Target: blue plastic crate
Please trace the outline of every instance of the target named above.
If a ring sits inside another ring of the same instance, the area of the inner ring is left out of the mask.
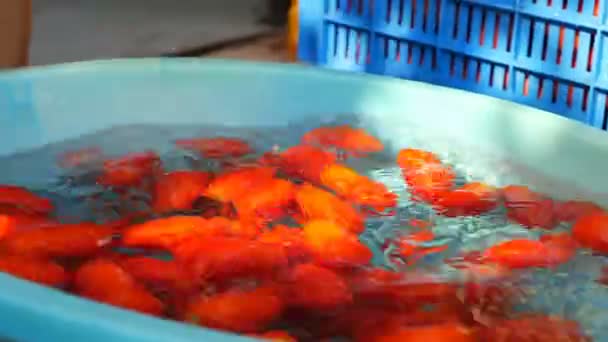
[[[608,60],[603,61],[608,35],[607,18],[608,0],[308,0],[299,2],[300,26],[299,56],[303,61],[331,68],[388,75],[468,90],[509,100],[543,109],[606,130],[608,122]]]

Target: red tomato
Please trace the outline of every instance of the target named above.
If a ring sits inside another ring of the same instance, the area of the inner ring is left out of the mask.
[[[375,342],[403,342],[401,341],[414,342],[476,342],[477,339],[475,330],[459,323],[445,323],[441,324],[409,327],[396,324],[385,326],[378,330],[367,336],[359,336],[356,341]]]
[[[486,260],[507,267],[515,269],[519,268],[538,267],[548,267],[558,265],[567,262],[573,257],[574,251],[570,246],[565,246],[559,243],[554,243],[525,239],[515,239],[497,244],[484,251],[483,256]]]
[[[566,201],[556,203],[554,208],[556,217],[559,221],[570,222],[574,222],[581,217],[596,212],[600,212],[604,210],[601,207],[594,203],[585,201]]]
[[[436,206],[438,212],[448,217],[465,216],[479,215],[492,210],[497,206],[498,197],[498,193],[496,189],[483,183],[477,182],[473,182],[465,185],[459,188],[449,192],[438,200]]]
[[[352,301],[352,295],[345,281],[339,275],[328,269],[312,264],[303,264],[295,267],[291,273],[287,284],[284,298],[285,302],[288,306],[313,310],[318,310],[322,312],[326,310],[336,309],[337,307],[345,305]]]
[[[152,207],[155,212],[160,213],[175,210],[191,210],[195,200],[203,195],[212,177],[211,173],[194,171],[174,171],[163,175],[157,179],[155,186],[154,199]]]
[[[261,287],[251,291],[233,290],[208,297],[199,297],[190,302],[186,310],[186,314],[184,318],[188,321],[207,327],[232,331],[242,333],[256,333],[264,330],[274,321],[279,318],[283,310],[283,304],[277,291],[270,287]]]
[[[216,159],[230,157],[240,157],[248,154],[252,152],[250,145],[244,140],[238,138],[224,137],[213,137],[209,138],[204,138],[182,139],[176,141],[175,145],[181,148],[197,152],[204,157],[212,159]]]
[[[575,240],[585,247],[604,254],[608,253],[608,214],[604,212],[596,212],[584,216],[578,219],[575,223],[572,229],[572,233]]]
[[[507,217],[511,220],[524,226],[531,228],[537,227],[547,229],[554,229],[558,221],[555,215],[554,201],[538,193],[532,191],[528,188],[524,186],[511,185],[503,188],[502,192],[507,210]]]
[[[108,260],[99,259],[88,262],[79,268],[75,276],[74,286],[77,293],[88,298],[109,304],[153,315],[161,315],[164,310],[163,303],[146,290],[143,286],[136,282],[132,276],[119,266],[113,262]]]

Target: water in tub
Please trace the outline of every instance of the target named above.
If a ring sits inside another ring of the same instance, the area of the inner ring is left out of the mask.
[[[404,178],[402,169],[396,162],[397,151],[406,147],[431,151],[440,158],[442,164],[455,170],[454,188],[473,182],[482,182],[498,189],[510,184],[526,185],[533,190],[538,188],[533,179],[526,178],[526,173],[482,157],[472,149],[460,148],[456,143],[439,143],[427,141],[414,130],[404,127],[401,146],[386,146],[383,151],[362,155],[350,156],[341,162],[356,170],[359,174],[381,183],[397,196],[397,204],[390,214],[365,214],[365,230],[359,237],[373,252],[373,266],[408,274],[425,274],[462,283],[468,273],[457,265],[466,264],[466,256],[481,255],[493,245],[513,239],[536,239],[547,233],[556,234],[570,231],[572,223],[557,222],[552,230],[530,228],[508,218],[503,204],[477,215],[449,217],[438,212],[434,206],[416,199]],[[147,211],[151,194],[140,190],[130,192],[129,201],[97,183],[100,169],[67,170],[56,162],[64,152],[98,147],[108,159],[132,153],[152,150],[161,157],[163,171],[186,170],[200,170],[223,173],[225,168],[254,160],[265,152],[277,154],[291,146],[298,145],[303,134],[316,127],[336,124],[309,121],[279,128],[269,128],[135,125],[113,128],[15,155],[1,158],[0,183],[27,187],[39,195],[51,199],[55,205],[54,218],[69,223],[88,221],[106,222],[116,220],[129,211]],[[598,281],[605,258],[584,248],[577,248],[574,257],[551,267],[531,267],[508,271],[508,279],[520,293],[507,316],[516,317],[518,313],[529,312],[557,316],[580,323],[585,333],[599,341],[608,341],[608,289]],[[180,139],[219,136],[241,138],[251,146],[252,154],[231,159],[228,163],[204,157],[190,150],[176,147],[174,142]],[[309,325],[295,326],[293,322],[287,324],[282,321],[266,329],[284,329],[303,340],[313,340]],[[413,236],[412,248],[406,253],[403,249],[403,237]],[[206,322],[200,325],[229,330],[231,326]],[[261,333],[263,331],[232,329],[246,334]],[[340,120],[356,126],[356,122],[348,118]],[[418,241],[413,234],[426,231]],[[372,132],[382,141],[382,133]]]

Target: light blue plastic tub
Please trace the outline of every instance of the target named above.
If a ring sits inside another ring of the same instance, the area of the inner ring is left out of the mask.
[[[485,96],[421,83],[356,74],[324,71],[306,67],[193,59],[140,59],[80,63],[0,73],[0,157],[117,125],[137,123],[172,124],[188,123],[245,126],[282,126],[314,116],[342,113],[360,113],[361,122],[395,149],[402,144],[399,127],[406,123],[437,143],[454,142],[501,160],[510,160],[515,169],[525,169],[530,178],[542,172],[546,191],[567,197],[578,191],[604,204],[608,204],[601,194],[608,193],[608,136],[605,132],[545,112]],[[0,334],[21,341],[119,341],[123,342],[140,341],[236,341],[240,338],[139,315],[77,298],[0,274]],[[3,179],[25,171],[12,169],[10,165],[0,169]]]

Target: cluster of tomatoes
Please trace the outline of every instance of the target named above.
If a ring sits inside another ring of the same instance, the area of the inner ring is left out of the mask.
[[[557,201],[519,185],[499,189],[477,181],[455,188],[455,172],[431,152],[403,148],[396,158],[413,199],[432,205],[438,214],[450,217],[480,215],[505,205],[510,220],[530,228],[552,229],[560,222],[574,222],[573,232],[547,233],[538,240],[510,240],[463,258],[452,265],[472,274],[489,276],[495,282],[480,282],[473,277],[465,283],[443,280],[431,274],[391,271],[371,265],[372,251],[359,239],[369,213],[388,215],[397,207],[398,194],[347,165],[347,158],[361,158],[384,149],[382,142],[362,129],[349,126],[320,127],[305,134],[299,144],[283,150],[257,154],[245,140],[223,137],[176,140],[176,146],[220,163],[221,170],[164,170],[161,158],[151,150],[110,159],[97,147],[66,153],[58,162],[67,170],[94,170],[97,185],[124,197],[134,188],[150,195],[145,210],[124,213],[117,221],[64,223],[54,215],[54,203],[24,188],[7,185],[0,187],[0,270],[21,278],[66,291],[96,301],[152,315],[273,341],[320,340],[337,336],[362,341],[588,341],[577,323],[536,313],[512,316],[510,304],[514,293],[501,283],[518,269],[555,266],[571,260],[577,248],[589,248],[601,253],[608,252],[604,231],[608,230],[608,215],[598,206],[590,202]],[[415,263],[421,255],[440,252],[446,247],[423,248],[417,244],[434,240],[432,222],[412,220],[416,232],[395,238],[399,253],[405,259]]]

